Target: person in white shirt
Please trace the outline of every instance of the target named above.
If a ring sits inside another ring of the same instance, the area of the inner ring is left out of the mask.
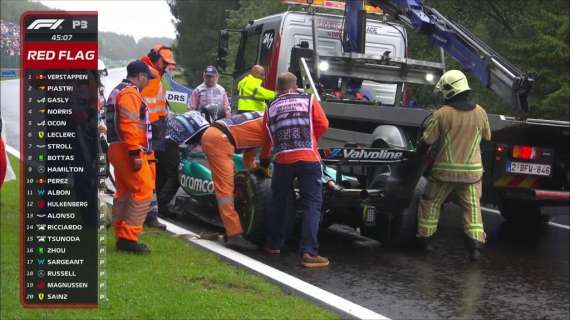
[[[230,105],[226,91],[222,86],[218,84],[219,75],[217,69],[213,66],[208,66],[203,73],[203,83],[201,84],[193,90],[190,105],[190,110],[195,110],[201,112],[208,107],[217,106],[220,111],[219,118],[229,117],[231,113]]]

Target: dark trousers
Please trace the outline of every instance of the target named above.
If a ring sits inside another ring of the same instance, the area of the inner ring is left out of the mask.
[[[322,185],[321,180],[322,170],[320,162],[307,162],[302,161],[291,164],[274,164],[271,186],[272,190],[272,206],[269,212],[267,223],[267,238],[269,245],[272,249],[278,249],[282,247],[285,241],[285,235],[287,227],[287,200],[289,195],[292,191],[294,178],[298,178],[298,184],[300,191],[302,205],[304,213],[303,217],[301,243],[300,244],[301,254],[306,253],[313,255],[318,255],[318,236],[321,213],[322,201]]]
[[[168,214],[168,204],[176,193],[179,187],[178,174],[178,170],[180,157],[179,156],[178,145],[171,141],[167,141],[163,151],[157,152],[156,151],[157,163],[156,196],[157,196],[158,207],[158,211],[161,215]]]

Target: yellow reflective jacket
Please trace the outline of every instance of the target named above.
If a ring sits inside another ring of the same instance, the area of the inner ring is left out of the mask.
[[[238,94],[238,102],[237,107],[238,111],[265,111],[267,106],[265,101],[274,99],[276,95],[274,91],[269,90],[262,87],[262,80],[257,78],[250,74],[238,82],[237,88]]]
[[[432,146],[435,157],[431,175],[441,181],[451,182],[472,183],[478,182],[481,178],[483,173],[480,146],[481,139],[491,140],[491,133],[487,115],[484,109],[478,105],[473,110],[459,110],[450,106],[444,105],[434,113],[432,118],[423,134],[423,139]]]

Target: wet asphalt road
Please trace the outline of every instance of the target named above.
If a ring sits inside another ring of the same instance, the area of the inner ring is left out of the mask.
[[[330,268],[309,271],[300,266],[295,244],[290,244],[287,251],[278,256],[270,256],[261,252],[248,253],[248,255],[276,268],[393,319],[568,319],[570,315],[569,254],[570,230],[551,226],[523,228],[510,226],[497,214],[485,212],[484,217],[488,240],[482,260],[476,263],[469,263],[462,239],[463,234],[459,209],[450,203],[445,209],[434,241],[435,253],[425,254],[410,250],[384,248],[380,243],[360,236],[350,228],[335,225],[321,234],[321,254],[331,258]],[[220,230],[205,225],[190,218],[180,218],[176,220],[194,231],[213,231]],[[569,208],[548,210],[552,213],[561,213]]]

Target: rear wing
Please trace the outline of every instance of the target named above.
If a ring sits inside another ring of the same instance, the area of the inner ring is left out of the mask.
[[[411,155],[415,153],[415,151],[411,150],[392,148],[369,148],[347,147],[335,147],[333,148],[329,148],[319,149],[320,155],[324,164],[329,165],[367,165],[390,164],[403,163],[408,161]]]

